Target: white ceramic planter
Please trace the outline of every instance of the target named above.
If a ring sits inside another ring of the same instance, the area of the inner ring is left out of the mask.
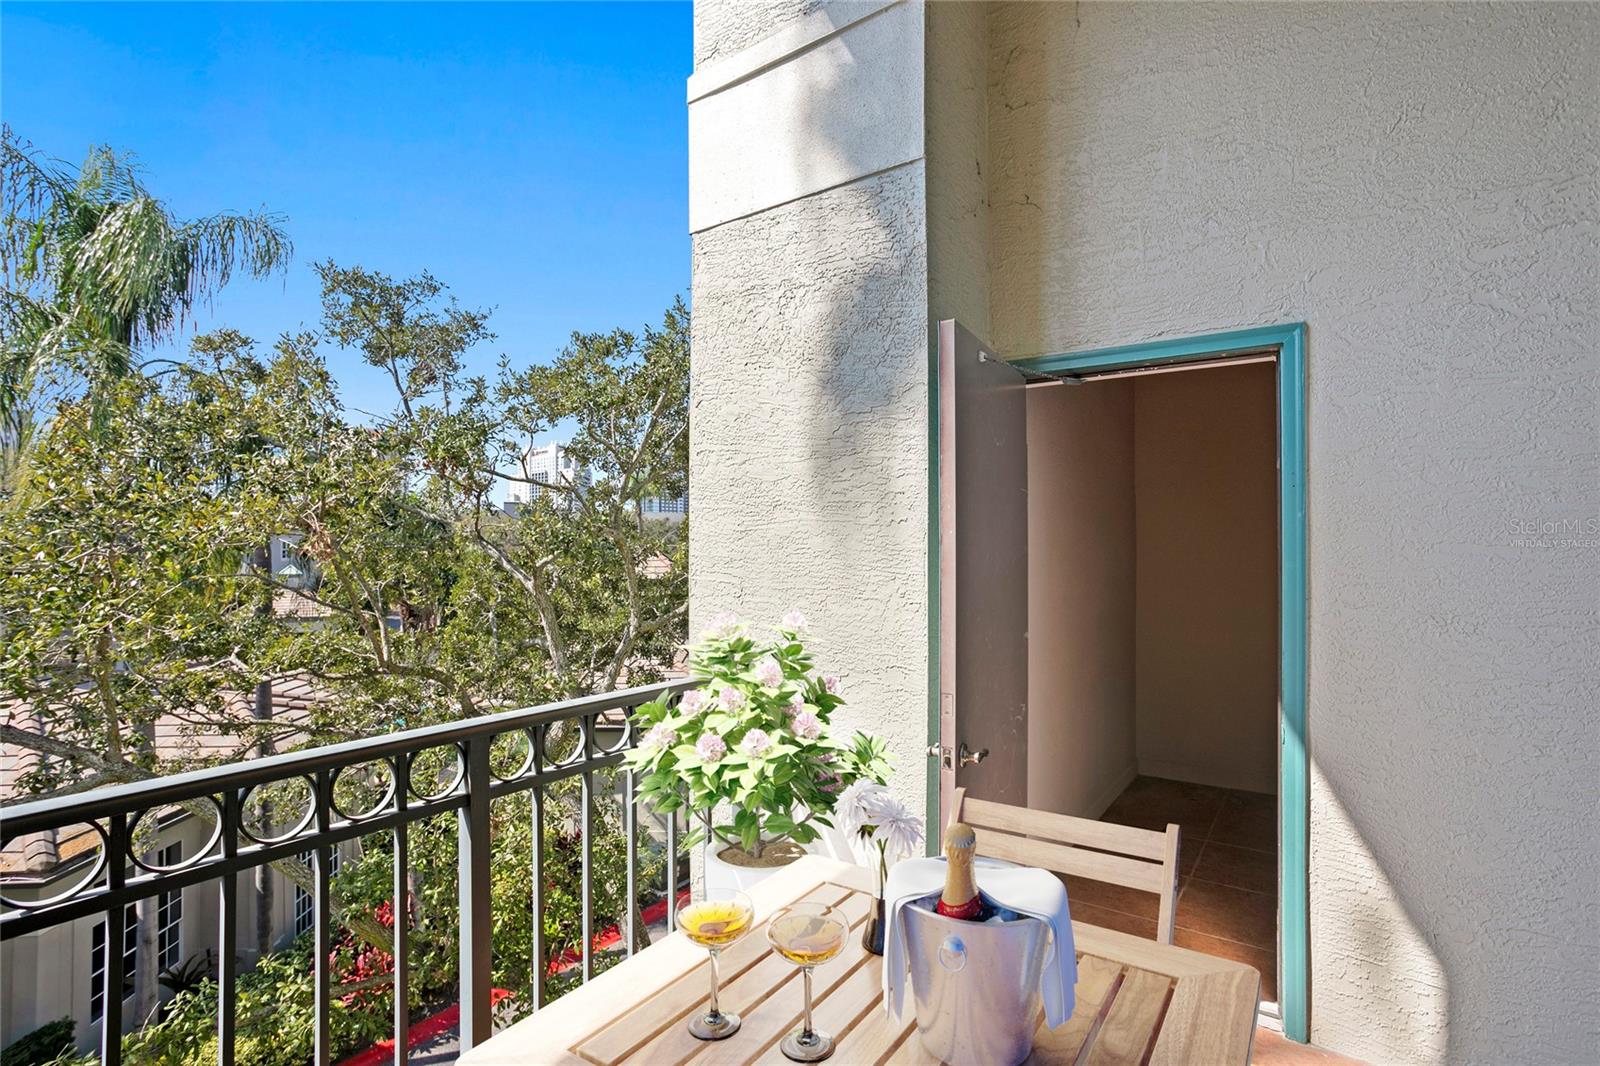
[[[748,893],[752,888],[785,868],[781,866],[758,868],[736,866],[723,861],[718,854],[725,845],[715,841],[704,848],[704,875],[705,899],[724,899],[739,891]],[[822,855],[844,862],[859,864],[860,858],[854,854],[844,834],[836,829],[822,828],[822,836],[804,848],[808,853]]]

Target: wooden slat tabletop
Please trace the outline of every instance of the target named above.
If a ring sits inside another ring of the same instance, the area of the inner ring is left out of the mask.
[[[799,899],[817,899],[840,905],[854,926],[844,953],[814,971],[814,1021],[838,1041],[832,1061],[844,1064],[936,1064],[916,1036],[914,1018],[891,1020],[882,1007],[880,958],[861,949],[859,932],[871,905],[872,880],[868,870],[810,855],[759,885],[752,893],[759,926],[722,955],[721,1005],[743,1016],[741,1031],[724,1041],[700,1042],[686,1031],[689,1013],[705,1009],[709,978],[707,953],[676,932],[460,1057],[463,1066],[503,1066],[550,1063],[565,1066],[785,1063],[777,1042],[799,1023],[804,1005],[798,970],[771,951],[760,924],[781,906]],[[1053,1031],[1040,1026],[1029,1063],[1098,1066],[1151,1063],[1246,1064],[1250,1055],[1260,976],[1249,966],[1074,922],[1079,973],[1073,1017]]]

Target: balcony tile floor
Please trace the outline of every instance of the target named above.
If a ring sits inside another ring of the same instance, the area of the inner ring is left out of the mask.
[[[1251,1058],[1251,1066],[1362,1066],[1360,1060],[1352,1059],[1313,1045],[1304,1045],[1288,1040],[1278,1031],[1258,1026],[1254,1039]]]

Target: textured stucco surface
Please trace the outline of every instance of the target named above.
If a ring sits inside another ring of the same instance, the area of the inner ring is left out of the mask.
[[[694,61],[697,69],[757,43],[825,6],[822,0],[699,0],[694,5]]]
[[[894,110],[914,131],[884,130],[885,137],[910,146],[915,158],[877,173],[878,160],[835,175],[838,186],[793,200],[782,182],[770,183],[744,216],[694,233],[691,451],[694,515],[690,525],[690,628],[723,609],[769,626],[788,608],[800,608],[813,621],[813,648],[822,670],[841,675],[847,704],[836,722],[884,736],[896,760],[895,789],[917,810],[925,795],[928,652],[928,384],[926,199],[921,147],[923,6],[909,2],[849,27],[842,34],[851,77],[822,76],[804,51],[751,79],[785,86],[797,115],[852,108],[864,86],[911,101],[909,116]],[[762,7],[765,29],[753,33],[751,4],[701,0],[696,4],[697,66],[713,55],[724,59],[805,16],[815,6],[804,2]],[[706,136],[737,138],[738,129],[706,123]],[[737,181],[738,174],[706,169],[703,181]],[[906,21],[907,34],[885,36],[880,29]],[[813,71],[800,78],[787,65]]]
[[[926,332],[930,317],[989,318],[989,340],[1010,357],[1293,320],[1309,322],[1313,1039],[1379,1062],[1591,1062],[1600,1036],[1600,831],[1596,831],[1600,471],[1596,347],[1597,7],[1591,6],[1031,4],[991,8],[982,35],[945,36],[973,13],[935,9],[928,16],[927,157],[696,234],[691,612],[695,625],[722,606],[765,617],[795,604],[817,618],[822,659],[846,675],[852,721],[893,736],[908,800],[920,794],[926,708]],[[697,65],[728,57],[813,13],[810,0],[760,5],[704,0],[696,4]],[[971,42],[988,41],[985,91],[972,84]],[[988,110],[985,136],[959,125],[976,101]],[[986,175],[981,198],[965,165]]]
[[[1600,156],[1600,8],[1590,5],[1021,5],[991,15],[989,107],[992,334],[1002,353],[1017,356],[1295,320],[1309,322],[1310,659],[1312,1039],[1378,1062],[1593,1062],[1600,1054],[1600,831],[1596,827],[1597,742],[1600,466],[1597,462],[1596,163]]]
[[[923,176],[921,162],[705,231],[693,241],[692,478],[695,496],[690,538],[692,624],[723,608],[770,623],[793,606],[813,621],[819,665],[842,676],[848,706],[838,721],[888,737],[899,766],[896,787],[919,810],[924,786],[927,648],[927,500],[926,283]]]
[[[925,86],[929,315],[935,321],[954,318],[987,343],[989,336],[988,210],[985,175],[987,111],[987,19],[990,5],[966,0],[945,0],[926,6],[926,82]]]
[[[691,233],[920,158],[923,153],[923,7],[901,3],[884,8],[795,52],[756,74],[692,101],[689,109],[690,225]]]

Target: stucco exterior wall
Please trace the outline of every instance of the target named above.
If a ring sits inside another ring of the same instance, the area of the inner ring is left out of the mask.
[[[922,48],[923,14],[920,5],[883,3],[850,5],[814,12],[754,47],[696,71],[689,80],[690,228],[693,233],[881,172],[923,156]]]
[[[896,789],[920,810],[925,788],[928,639],[928,365],[925,183],[922,157],[922,7],[896,4],[836,33],[799,3],[784,12],[777,35],[815,25],[821,34],[720,88],[691,78],[690,118],[691,188],[710,205],[739,200],[736,214],[710,209],[694,226],[691,444],[690,603],[692,633],[717,611],[730,610],[767,627],[793,606],[810,617],[819,665],[842,676],[847,706],[837,721],[885,736],[897,761]],[[904,117],[911,129],[883,130],[883,142],[900,145],[900,159],[857,153],[856,147],[874,148],[870,129],[841,119],[788,130],[817,136],[807,163],[832,167],[825,179],[759,167],[734,173],[718,164],[733,152],[765,153],[756,126],[717,98],[732,93],[763,109],[781,97],[796,115],[842,115],[873,95],[873,114]],[[695,75],[741,69],[739,46],[762,47],[747,37],[746,5],[703,0],[695,6],[702,53],[721,59]],[[726,27],[728,47],[705,39],[708,27]],[[828,129],[846,131],[844,144],[827,143]]]
[[[974,9],[926,10],[868,50],[848,11],[804,0],[763,5],[699,0],[691,114],[691,188],[724,179],[708,164],[744,136],[736,107],[714,122],[696,121],[703,101],[797,63],[812,64],[785,95],[741,92],[853,130],[846,152],[816,144],[828,183],[749,168],[748,188],[710,190],[715,210],[694,223],[692,626],[723,607],[763,619],[796,605],[816,620],[821,659],[846,676],[850,721],[891,736],[908,800],[926,783],[928,322],[948,314],[987,323],[988,341],[1012,357],[1297,320],[1309,322],[1310,660],[1312,1039],[1379,1062],[1589,1061],[1600,1026],[1600,899],[1593,782],[1600,777],[1596,635],[1600,486],[1596,318],[1597,10],[1594,6],[1023,4]],[[926,107],[926,145],[867,173],[849,162],[874,134],[836,116],[864,102]],[[925,47],[925,78],[877,78]],[[986,85],[972,85],[972,44],[987,44]],[[983,112],[982,136],[961,115]]]
[[[989,174],[992,341],[1010,357],[1297,320],[1309,323],[1309,444],[1312,1039],[1376,1062],[1592,1062],[1600,1017],[1595,945],[1600,942],[1600,857],[1594,815],[1600,756],[1596,724],[1600,466],[1597,462],[1596,163],[1600,156],[1600,9],[1592,6],[1017,4],[990,16]]]
[[[7,1045],[45,1024],[67,1016],[75,1020],[75,1041],[81,1052],[93,1052],[100,1042],[101,1021],[91,1019],[91,983],[94,927],[104,919],[97,914],[16,938],[0,945],[0,1045]],[[181,965],[210,953],[215,960],[219,934],[220,899],[216,882],[206,882],[181,889],[182,910],[177,953]],[[126,997],[123,1006],[124,1032],[136,1030],[143,1016],[136,1009],[148,992],[151,1002],[171,995],[157,984],[140,985],[160,973],[155,954],[145,956],[145,949],[158,950],[157,896],[148,896],[142,902],[139,922],[148,924],[149,941],[140,940],[139,967],[133,976],[137,994]],[[239,917],[234,953],[243,971],[253,967],[258,957],[255,924],[258,896],[253,871],[235,875]],[[295,939],[295,885],[280,873],[272,872],[273,894],[271,909],[272,949],[283,949]],[[150,850],[181,842],[185,857],[203,854],[211,839],[212,827],[187,817],[163,829]],[[25,900],[55,899],[82,880],[82,867],[63,867],[57,880],[30,883],[12,882],[7,893]],[[361,854],[359,842],[350,841],[337,847],[344,861],[355,861]]]
[[[694,61],[696,69],[755,44],[824,6],[823,0],[727,0],[723,2],[705,2],[694,4]]]
[[[956,318],[979,338],[989,338],[989,226],[985,166],[987,159],[988,62],[987,25],[989,4],[967,0],[941,0],[926,7],[926,69],[928,73],[925,90],[929,315],[934,321]]]

